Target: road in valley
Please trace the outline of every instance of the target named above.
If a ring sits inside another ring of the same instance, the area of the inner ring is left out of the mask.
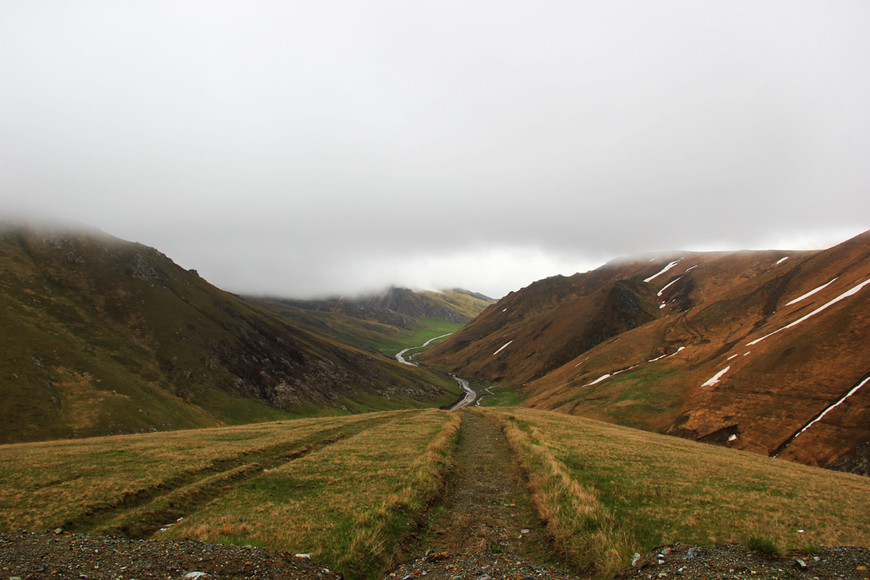
[[[477,392],[470,387],[469,381],[455,376],[453,377],[459,384],[465,393],[465,395],[463,399],[455,404],[449,409],[452,411],[470,405],[477,398]]]
[[[467,380],[451,375],[458,383],[466,395],[449,409],[455,410],[469,405],[474,402],[477,396],[477,392],[471,388],[470,384]],[[434,341],[449,336],[453,333],[449,333],[430,339],[420,346],[405,348],[394,356],[399,363],[411,366],[419,366],[418,364],[405,359],[403,355],[409,351],[427,347]]]
[[[443,335],[432,338],[427,341],[421,346],[411,347],[404,349],[395,355],[396,360],[400,363],[411,366],[420,366],[416,363],[412,362],[405,359],[403,355],[409,351],[427,347],[434,341],[451,335],[453,333],[448,333]]]

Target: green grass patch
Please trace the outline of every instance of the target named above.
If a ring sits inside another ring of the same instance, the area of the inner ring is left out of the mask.
[[[515,388],[497,385],[491,385],[487,383],[476,383],[472,385],[478,392],[480,396],[480,407],[498,407],[515,406],[519,405],[525,400],[525,396]]]
[[[745,543],[746,547],[752,550],[771,557],[781,557],[782,553],[780,549],[769,539],[756,536],[751,536]]]
[[[410,347],[419,347],[431,339],[447,334],[452,334],[462,328],[465,324],[429,319],[420,319],[421,327],[407,330],[399,336],[379,342],[374,345],[379,351],[391,357],[403,350]],[[424,350],[415,348],[407,354],[418,354]],[[437,344],[442,340],[435,340],[429,346]]]

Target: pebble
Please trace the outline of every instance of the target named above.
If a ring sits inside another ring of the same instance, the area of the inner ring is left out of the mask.
[[[807,569],[807,564],[804,560],[800,559],[796,559],[795,562],[796,567],[802,571]]]

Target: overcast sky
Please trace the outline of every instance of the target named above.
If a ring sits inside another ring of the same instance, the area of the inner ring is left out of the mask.
[[[497,297],[546,276],[584,271],[620,255],[684,249],[824,248],[870,228],[870,7],[866,0],[592,1],[355,0],[341,1],[80,1],[0,0],[0,213],[76,220],[122,238],[152,246],[226,290],[302,297],[373,289],[393,284],[432,288],[461,286]]]

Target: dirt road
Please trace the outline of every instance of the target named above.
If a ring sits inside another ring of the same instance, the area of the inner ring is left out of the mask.
[[[497,422],[486,414],[468,410],[461,410],[462,425],[456,459],[456,473],[444,503],[438,507],[418,543],[418,558],[404,565],[392,573],[401,578],[426,571],[426,579],[455,578],[477,578],[487,574],[493,578],[518,576],[523,577],[544,575],[549,578],[575,578],[567,573],[542,564],[553,561],[553,550],[546,537],[545,529],[533,507],[526,480],[512,455],[507,442]]]

